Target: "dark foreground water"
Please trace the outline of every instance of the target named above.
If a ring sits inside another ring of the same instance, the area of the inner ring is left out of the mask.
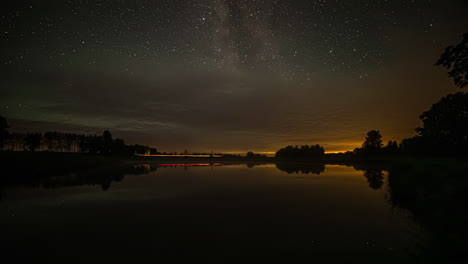
[[[0,203],[0,221],[3,259],[16,258],[16,263],[27,260],[44,260],[67,263],[74,262],[142,262],[165,263],[205,261],[228,262],[258,262],[262,261],[298,263],[417,263],[428,248],[427,241],[431,235],[415,221],[412,212],[395,205],[389,191],[388,172],[384,170],[358,170],[352,167],[330,165],[301,169],[272,165],[249,166],[245,165],[213,166],[186,166],[170,167],[142,165],[133,168],[128,174],[114,176],[102,171],[94,175],[70,175],[45,179],[32,184],[3,188]]]

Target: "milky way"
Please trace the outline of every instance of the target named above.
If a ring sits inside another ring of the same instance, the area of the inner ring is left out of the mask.
[[[445,47],[460,41],[468,25],[466,1],[391,1],[379,0],[357,1],[322,0],[312,1],[227,1],[223,0],[155,1],[37,1],[11,1],[2,7],[0,41],[1,48],[0,115],[7,116],[13,130],[61,130],[85,133],[99,133],[106,128],[131,143],[141,143],[153,145],[164,151],[200,151],[243,152],[249,150],[270,152],[286,144],[323,144],[328,151],[348,150],[358,146],[369,129],[381,129],[385,140],[400,140],[413,135],[415,127],[419,126],[418,116],[440,97],[456,90],[444,71],[432,66]]]

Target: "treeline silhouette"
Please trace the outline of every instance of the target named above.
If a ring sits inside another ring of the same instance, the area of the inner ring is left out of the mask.
[[[361,148],[357,148],[351,153],[358,156],[374,156],[378,155],[391,156],[402,154],[400,147],[397,141],[389,141],[385,146],[383,143],[381,132],[377,130],[372,130],[367,133],[364,141]]]
[[[277,151],[275,157],[280,158],[320,158],[324,156],[325,152],[324,148],[317,144],[312,146],[305,145],[298,147],[300,146],[288,146]]]
[[[33,152],[38,151],[61,152],[100,154],[132,155],[137,154],[158,154],[157,149],[148,146],[135,144],[136,145],[127,145],[121,138],[113,139],[112,134],[108,131],[104,131],[102,135],[88,135],[69,133],[54,132],[38,133],[21,133],[15,132],[9,133],[7,120],[0,115],[0,150],[11,151],[28,151]]]
[[[421,114],[422,127],[416,128],[417,134],[413,137],[402,140],[401,143],[394,141],[390,141],[385,145],[383,144],[381,132],[377,130],[372,130],[368,132],[361,148],[357,148],[352,151],[344,153],[324,155],[323,148],[318,145],[311,147],[306,146],[296,147],[288,146],[277,151],[276,158],[282,159],[287,158],[311,158],[329,160],[353,160],[372,157],[413,155],[426,156],[468,156],[468,93],[459,92],[454,94],[450,94],[442,98],[427,111]],[[453,78],[456,86],[462,88],[468,85],[468,33],[466,33],[461,43],[455,46],[448,47],[435,64],[440,65],[447,69],[449,77]]]
[[[379,157],[416,155],[417,156],[468,156],[468,93],[459,92],[459,93],[447,95],[420,116],[423,126],[416,129],[417,135],[403,140],[399,143],[395,141],[390,141],[384,146],[381,134],[379,130],[372,130],[368,132],[361,147],[345,153],[335,154],[324,154],[324,148],[319,145],[311,146],[288,146],[277,151],[276,158],[282,159],[287,158],[311,158],[324,160],[337,159],[349,159]]]
[[[385,147],[383,144],[382,137],[379,131],[373,130],[368,133],[362,147],[354,150],[353,154],[362,155],[388,155],[392,156],[399,155],[450,156],[468,156],[468,94],[460,92],[459,93],[447,95],[420,116],[423,126],[416,129],[417,135],[411,138],[405,139],[399,144],[394,141],[389,141]]]
[[[263,160],[268,158],[265,154],[261,154],[255,153],[251,151],[250,151],[248,152],[247,152],[246,156],[245,156],[247,160],[251,161],[254,160]],[[235,158],[235,157],[236,156],[232,157]]]

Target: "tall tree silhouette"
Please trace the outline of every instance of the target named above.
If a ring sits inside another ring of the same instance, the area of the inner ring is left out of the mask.
[[[462,88],[468,85],[468,33],[465,33],[462,42],[455,46],[451,46],[447,47],[445,51],[436,63],[436,65],[440,65],[448,70],[448,75],[453,78],[456,85],[460,88]]]
[[[364,151],[369,152],[375,152],[379,151],[382,147],[383,145],[382,141],[382,137],[379,130],[372,130],[368,132],[365,140],[362,147],[363,147]]]
[[[6,118],[2,116],[0,116],[0,150],[3,149],[6,140],[8,135],[8,130],[7,130],[9,127]]]

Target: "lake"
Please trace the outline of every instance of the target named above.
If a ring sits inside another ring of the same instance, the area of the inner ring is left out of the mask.
[[[411,212],[394,204],[389,190],[388,171],[377,169],[362,170],[349,166],[319,164],[300,167],[270,164],[260,165],[211,165],[201,164],[185,166],[140,164],[120,174],[111,169],[98,171],[46,178],[33,183],[3,187],[0,203],[0,222],[4,257],[13,257],[20,261],[37,259],[68,262],[121,261],[150,262],[161,260],[175,262],[214,261],[219,262],[280,261],[335,263],[414,263],[424,252],[428,232],[415,221]]]

